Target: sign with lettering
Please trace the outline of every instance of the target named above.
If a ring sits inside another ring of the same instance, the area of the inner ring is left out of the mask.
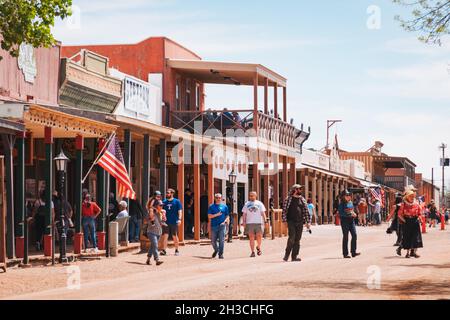
[[[25,43],[22,43],[19,48],[18,65],[19,69],[23,72],[24,76],[26,82],[33,83],[37,74],[37,67],[35,54],[33,46]]]

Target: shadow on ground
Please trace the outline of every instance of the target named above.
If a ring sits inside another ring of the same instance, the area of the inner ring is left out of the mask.
[[[298,289],[317,289],[331,291],[338,291],[347,290],[353,294],[364,293],[366,298],[369,291],[375,295],[391,295],[395,298],[412,298],[419,299],[428,297],[439,296],[439,297],[446,296],[450,299],[450,280],[433,281],[423,280],[400,280],[396,281],[382,282],[380,290],[372,290],[368,289],[367,284],[363,282],[347,281],[334,282],[320,281],[293,281],[280,283],[280,286],[284,287],[288,286]]]

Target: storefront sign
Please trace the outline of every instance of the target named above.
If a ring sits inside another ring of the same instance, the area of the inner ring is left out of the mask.
[[[124,100],[124,105],[125,109],[142,115],[149,116],[150,114],[150,102],[149,104],[150,96],[150,86],[138,81],[128,77],[126,77],[124,81],[125,85]]]
[[[33,46],[25,43],[22,43],[19,48],[18,67],[23,72],[26,82],[33,83],[37,74],[37,70],[36,59],[34,50]]]

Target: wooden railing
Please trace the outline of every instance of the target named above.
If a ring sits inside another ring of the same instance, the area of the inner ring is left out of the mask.
[[[265,114],[261,112],[256,113],[252,110],[228,110],[224,109],[218,110],[211,110],[203,111],[170,111],[170,126],[173,128],[186,130],[192,133],[203,135],[213,134],[213,129],[217,134],[217,130],[225,137],[227,130],[242,130],[246,132],[253,129],[255,134],[260,138],[265,139],[273,143],[294,148],[296,147],[296,139],[300,131],[294,126],[281,120]],[[254,118],[256,114],[256,123]]]

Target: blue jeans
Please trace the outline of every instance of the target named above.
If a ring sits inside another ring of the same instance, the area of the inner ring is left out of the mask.
[[[376,225],[380,225],[381,223],[381,214],[379,213],[374,213],[373,215],[374,221]]]
[[[147,234],[150,241],[150,247],[148,253],[148,258],[154,257],[155,261],[159,261],[158,244],[160,237],[159,235],[156,235],[152,233],[149,233]]]
[[[215,252],[218,252],[219,256],[223,256],[224,250],[224,243],[225,239],[226,227],[224,223],[223,225],[215,226],[211,226],[211,240],[213,248]],[[218,242],[220,243],[218,245],[217,241]]]
[[[129,221],[129,240],[130,242],[135,241],[139,241],[140,229],[140,222],[136,215],[132,215],[134,216],[130,216]]]
[[[89,238],[90,238],[93,245],[93,248],[97,248],[96,229],[96,221],[94,217],[84,217],[83,216],[82,221],[84,240],[85,249],[89,248],[88,247]]]
[[[343,234],[342,248],[343,254],[344,256],[348,256],[349,252],[348,251],[348,240],[349,232],[351,235],[351,253],[353,256],[356,252],[357,248],[357,235],[356,231],[355,222],[353,218],[341,218],[341,226]]]

